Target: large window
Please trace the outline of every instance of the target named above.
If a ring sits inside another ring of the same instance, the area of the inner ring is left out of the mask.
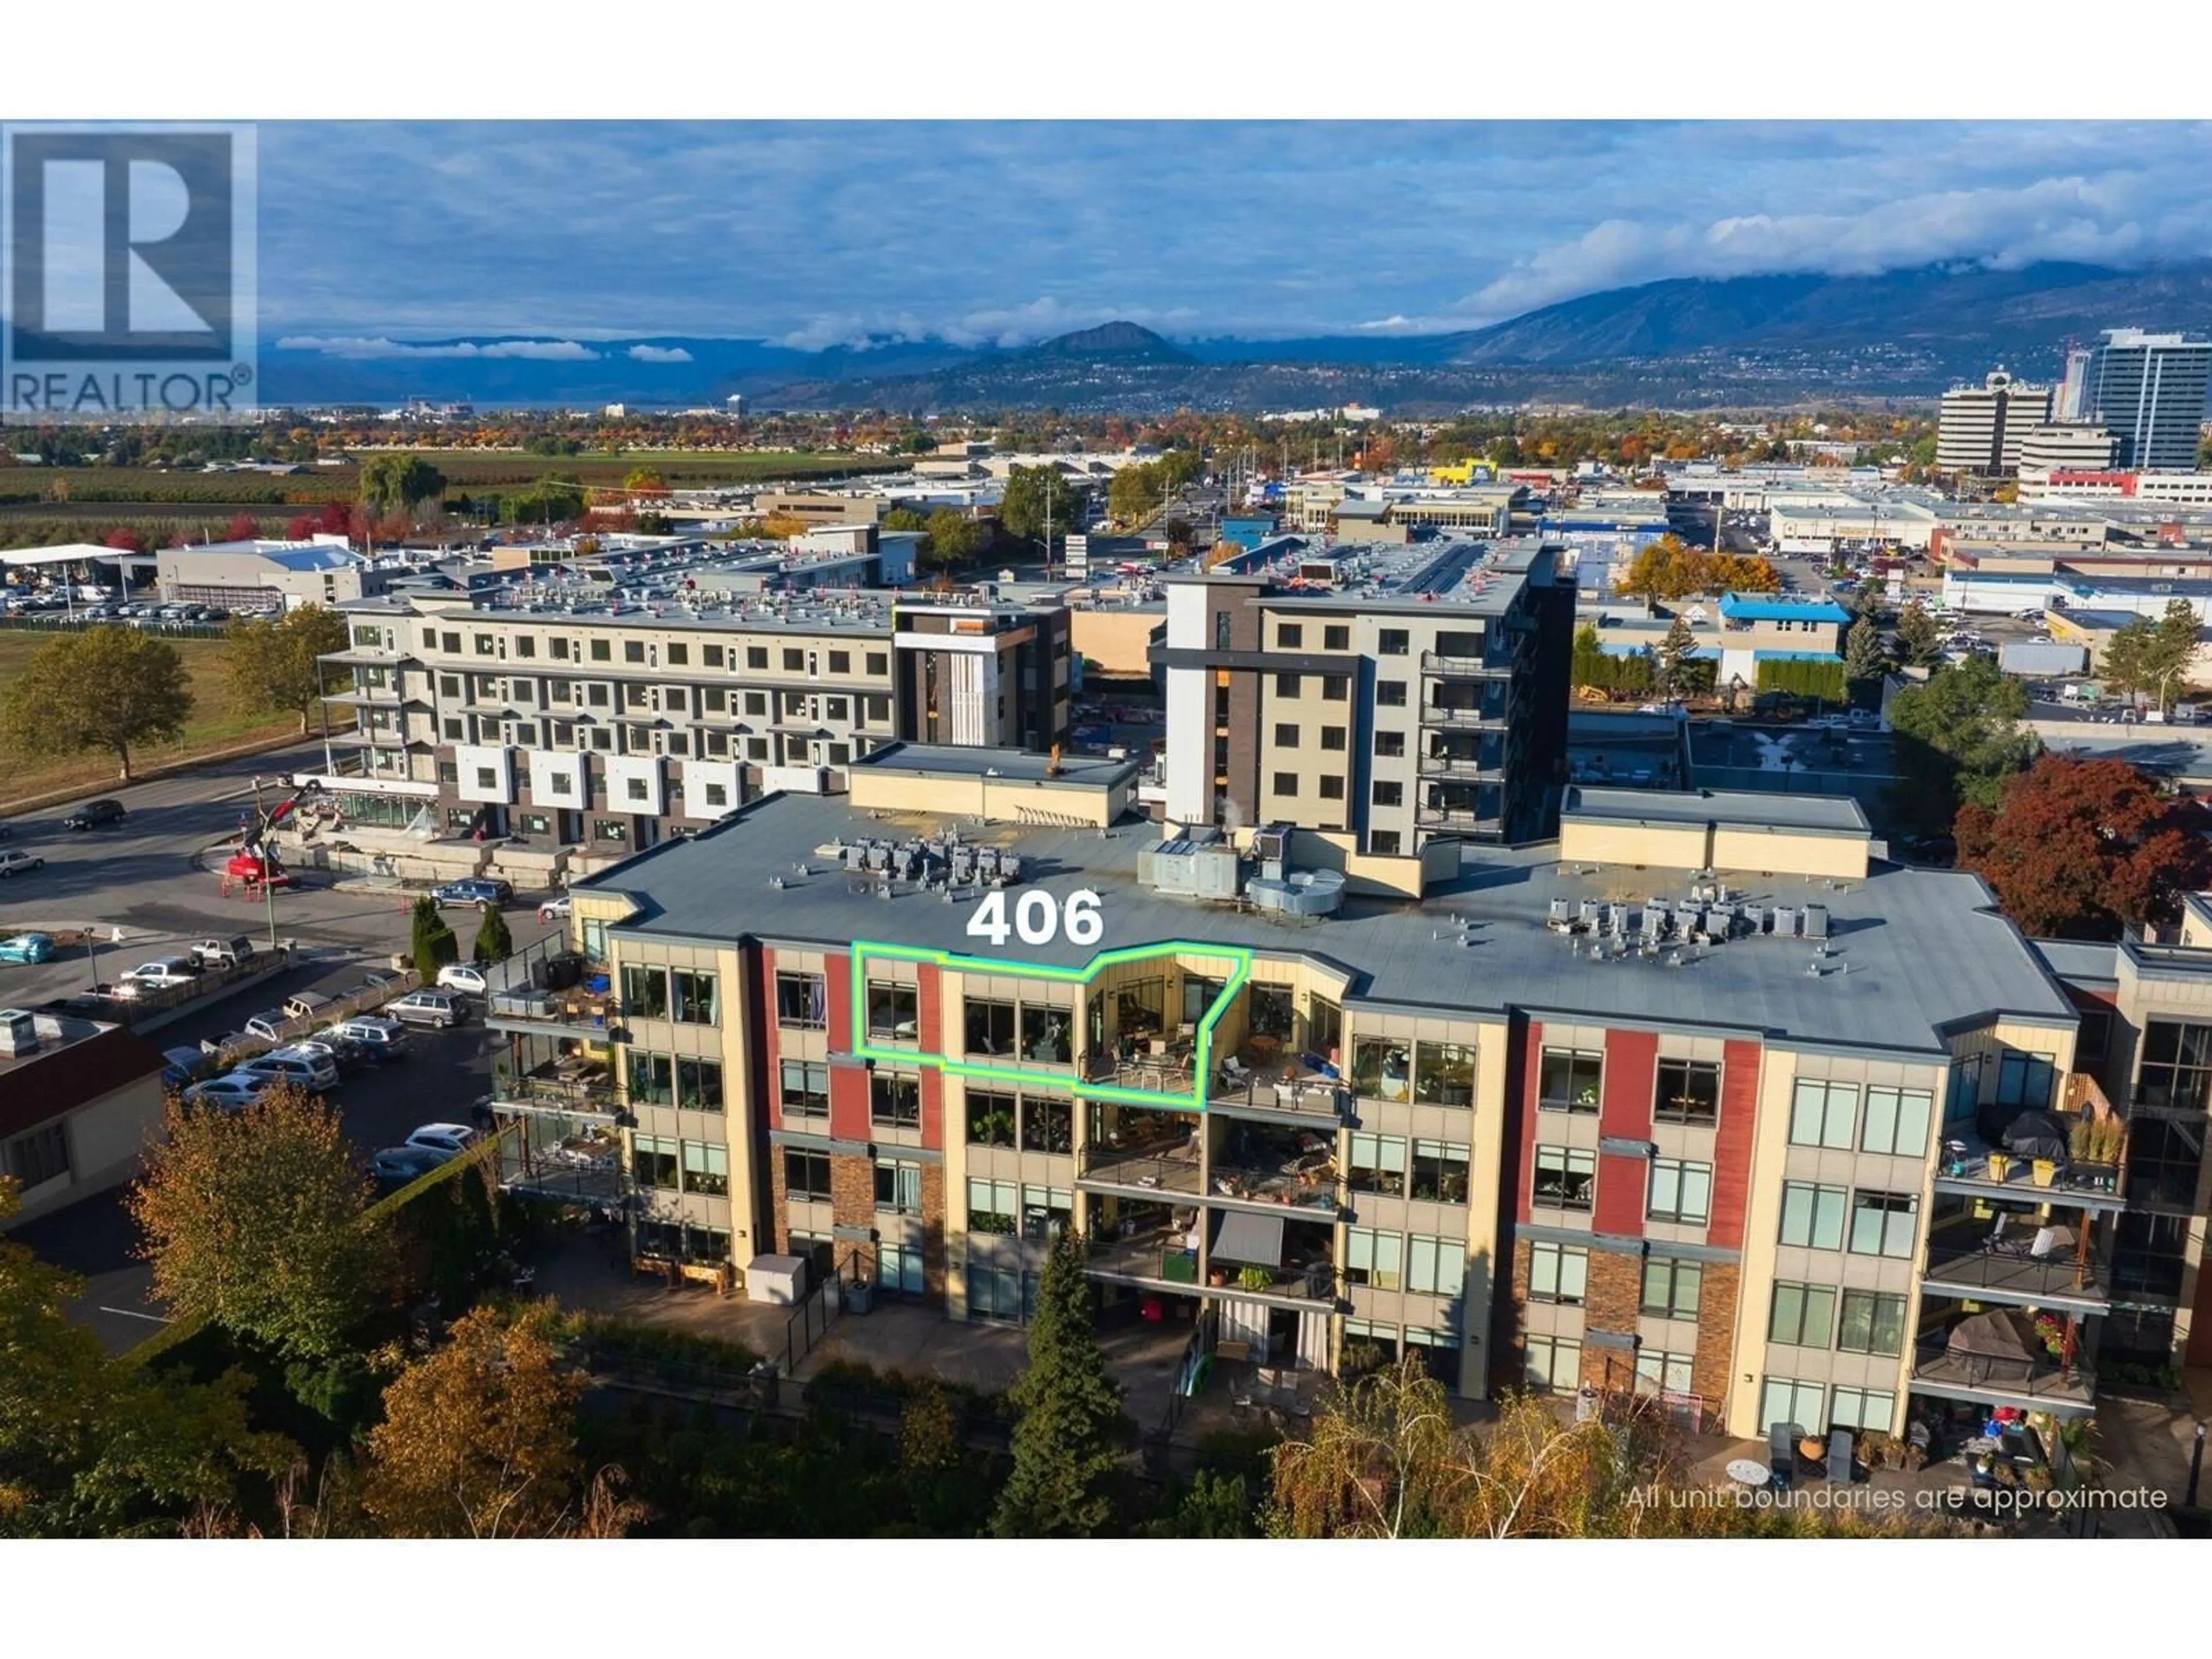
[[[783,1158],[787,1199],[795,1200],[829,1201],[832,1195],[831,1159],[826,1152],[787,1148]]]
[[[2138,1114],[2129,1127],[2127,1137],[2127,1189],[2130,1199],[2139,1203],[2154,1203],[2181,1208],[2193,1208],[2199,1172],[2203,1158],[2204,1127],[2197,1122],[2158,1119]]]
[[[1638,1393],[1663,1392],[1686,1395],[1692,1391],[1693,1355],[1640,1349],[1636,1357],[1636,1384]]]
[[[1070,1190],[1025,1184],[1021,1189],[1022,1237],[1032,1242],[1047,1243],[1057,1240],[1073,1224],[1073,1200]]]
[[[1354,1132],[1351,1136],[1347,1181],[1352,1191],[1402,1198],[1407,1189],[1407,1143],[1404,1138],[1381,1135],[1367,1132]]]
[[[1346,1282],[1355,1285],[1365,1285],[1382,1290],[1399,1290],[1402,1285],[1404,1238],[1401,1234],[1356,1227],[1347,1230],[1346,1261]]]
[[[1541,1109],[1595,1114],[1600,1109],[1603,1056],[1599,1052],[1547,1048],[1540,1052],[1539,1105]]]
[[[1471,1045],[1424,1042],[1416,1044],[1413,1097],[1416,1101],[1464,1108],[1473,1103],[1475,1052]]]
[[[1654,1158],[1651,1163],[1647,1212],[1648,1219],[1701,1225],[1708,1219],[1711,1185],[1711,1165],[1668,1158]]]
[[[1253,1036],[1273,1036],[1286,1042],[1292,1038],[1295,1028],[1295,993],[1288,987],[1258,984],[1252,986],[1249,997],[1249,1030]]]
[[[1416,1139],[1413,1144],[1413,1161],[1411,1196],[1416,1200],[1456,1204],[1467,1202],[1468,1193],[1469,1149],[1465,1143]]]
[[[1930,1091],[1869,1086],[1867,1091],[1867,1109],[1861,1134],[1861,1151],[1916,1158],[1925,1156],[1933,1102]]]
[[[1861,1190],[1853,1193],[1849,1248],[1851,1253],[1905,1258],[1913,1255],[1917,1218],[1917,1197],[1910,1194]]]
[[[1467,1245],[1463,1239],[1416,1234],[1408,1237],[1407,1289],[1415,1292],[1455,1297],[1462,1291],[1467,1267]]]
[[[1581,1343],[1575,1340],[1531,1335],[1525,1339],[1524,1379],[1530,1390],[1545,1392],[1570,1389],[1578,1386]]]
[[[1845,1352],[1896,1356],[1902,1352],[1906,1298],[1901,1296],[1847,1289],[1841,1294],[1842,1317],[1836,1346]]]
[[[918,987],[872,980],[866,983],[867,1030],[870,1039],[912,1042],[918,1036]]]
[[[632,1177],[638,1186],[673,1190],[678,1188],[678,1142],[672,1138],[634,1135],[632,1141]]]
[[[724,1109],[721,1064],[718,1061],[684,1057],[675,1060],[676,1104],[684,1109],[719,1113]]]
[[[1017,1009],[1013,1002],[969,998],[964,1004],[964,1042],[967,1054],[991,1056],[1011,1056],[1014,1052],[1017,1022]]]
[[[1412,1044],[1405,1040],[1365,1037],[1353,1041],[1352,1082],[1355,1092],[1364,1098],[1403,1103],[1410,1098]]]
[[[1018,1182],[970,1178],[968,1182],[968,1229],[970,1233],[1011,1236],[1016,1231],[1019,1202]]]
[[[1895,1396],[1893,1392],[1866,1389],[1839,1385],[1833,1389],[1833,1401],[1829,1419],[1829,1428],[1850,1428],[1865,1431],[1888,1432],[1894,1418]]]
[[[1654,1105],[1655,1121],[1711,1127],[1717,1123],[1721,1067],[1716,1063],[1663,1060],[1658,1063]]]
[[[1539,1206],[1586,1212],[1593,1207],[1596,1156],[1593,1150],[1540,1146],[1535,1148],[1533,1201]]]
[[[1528,1297],[1533,1301],[1578,1305],[1585,1301],[1589,1257],[1587,1247],[1539,1241],[1531,1245]]]
[[[1824,1391],[1821,1384],[1769,1376],[1765,1382],[1761,1395],[1759,1432],[1763,1435],[1778,1424],[1807,1434],[1819,1431],[1825,1426]]]
[[[1065,1154],[1072,1151],[1073,1103],[1069,1100],[1033,1097],[1023,1098],[1021,1111],[1021,1144],[1024,1151]]]
[[[1832,1287],[1778,1280],[1774,1286],[1768,1334],[1770,1344],[1826,1349],[1831,1343],[1836,1293]]]
[[[2051,1105],[2055,1079],[2055,1057],[2050,1054],[2011,1052],[2000,1055],[1996,1104],[2008,1109],[2045,1109]],[[2194,1103],[2201,1104],[2203,1097],[2200,1092]]]
[[[826,1118],[829,1112],[828,1066],[823,1063],[787,1060],[781,1062],[781,1107],[786,1118]]]
[[[1857,1100],[1857,1085],[1802,1079],[1795,1085],[1789,1139],[1793,1145],[1849,1150],[1852,1144],[1852,1130]]]
[[[878,1158],[874,1164],[874,1206],[877,1211],[910,1215],[921,1214],[922,1165],[915,1161]]]
[[[880,1243],[877,1249],[877,1289],[881,1292],[894,1296],[911,1296],[922,1294],[926,1288],[926,1261],[921,1249]]]
[[[826,1025],[826,987],[822,975],[779,971],[775,975],[776,1017],[779,1026],[787,1029],[821,1030]]]
[[[0,1173],[12,1177],[23,1192],[69,1172],[70,1167],[65,1125],[50,1121],[6,1144],[4,1161],[0,1161]]]
[[[1026,1316],[1022,1273],[1018,1269],[990,1267],[971,1265],[966,1272],[968,1313],[971,1318],[1019,1323]]]
[[[1334,1059],[1341,1046],[1343,1018],[1340,1005],[1328,998],[1315,994],[1309,1000],[1307,1046],[1327,1058]]]
[[[1186,972],[1182,980],[1182,1023],[1194,1025],[1200,1022],[1224,987],[1224,980]]]
[[[2154,1018],[2147,1022],[2136,1092],[2136,1099],[2147,1104],[2205,1110],[2212,1093],[2208,1091],[2208,1079],[2212,1079],[2212,1025]]]
[[[662,967],[628,965],[623,969],[623,1002],[625,1013],[632,1018],[663,1018],[668,1012],[667,970]]]
[[[871,1122],[875,1126],[896,1128],[919,1128],[921,1104],[920,1078],[878,1070],[870,1075]]]
[[[1033,1004],[1024,1001],[1020,1009],[1021,1055],[1032,1062],[1066,1064],[1072,1060],[1073,1016],[1068,1010],[1047,1004]]]
[[[1016,1096],[984,1091],[971,1088],[965,1094],[968,1145],[1009,1149],[1016,1146],[1018,1106]]]
[[[1639,1307],[1640,1313],[1658,1317],[1693,1320],[1698,1317],[1701,1296],[1702,1268],[1698,1262],[1654,1256],[1645,1260]]]
[[[628,1097],[630,1104],[674,1105],[675,1066],[672,1056],[654,1054],[630,1049],[628,1057]]]
[[[728,1152],[726,1146],[688,1140],[682,1142],[684,1192],[711,1196],[726,1196],[728,1187]]]
[[[1784,1245],[1829,1249],[1841,1249],[1847,1196],[1844,1188],[1791,1182],[1784,1184],[1778,1243]]]
[[[2138,1294],[2168,1297],[2179,1296],[2185,1274],[2190,1218],[2185,1216],[2132,1212],[2120,1216],[2115,1231],[2112,1272],[2114,1289],[2124,1295]]]
[[[672,975],[674,1019],[678,1023],[713,1026],[719,1024],[716,975],[711,972],[689,969],[675,969]]]

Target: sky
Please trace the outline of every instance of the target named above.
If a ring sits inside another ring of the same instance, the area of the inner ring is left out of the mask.
[[[399,356],[441,338],[443,355],[579,355],[592,337],[696,336],[765,339],[807,349],[888,336],[1015,345],[1124,318],[1176,337],[1438,332],[1480,326],[1581,294],[1667,277],[1796,272],[1863,273],[1943,261],[2076,260],[2128,266],[2212,256],[2212,191],[2203,163],[2211,123],[1102,123],[263,124],[259,134],[260,302],[264,337],[351,357]]]

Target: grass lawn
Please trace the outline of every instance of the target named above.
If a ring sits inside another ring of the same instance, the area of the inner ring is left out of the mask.
[[[169,641],[181,654],[196,701],[181,743],[134,750],[133,771],[142,775],[155,769],[260,739],[289,737],[296,732],[296,717],[241,707],[226,683],[222,669],[223,641],[186,638]],[[102,754],[86,754],[65,759],[8,765],[0,783],[0,805],[65,790],[97,788],[118,781],[113,757]],[[53,636],[45,629],[0,629],[0,683],[4,683],[40,645]],[[351,723],[350,709],[331,708],[332,730]]]

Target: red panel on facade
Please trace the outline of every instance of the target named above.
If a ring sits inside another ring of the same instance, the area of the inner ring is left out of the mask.
[[[830,1053],[849,1051],[853,1042],[854,991],[849,954],[832,951],[825,957],[825,1008]]]
[[[779,1039],[775,990],[776,965],[774,950],[763,946],[750,955],[740,952],[741,967],[757,962],[764,1018],[761,1023],[764,1074],[768,1079],[769,1106],[760,1115],[770,1128],[782,1127]],[[739,1006],[737,999],[732,998],[731,1006]]]
[[[833,1064],[829,1069],[830,1133],[837,1139],[864,1142],[872,1139],[870,1105],[870,1072],[860,1064]]]
[[[934,1048],[941,1041],[948,1050],[952,1039],[945,1032],[941,1017],[943,996],[940,969],[927,963],[918,967],[917,1019],[923,1048]],[[923,1067],[920,1080],[921,1127],[923,1146],[938,1150],[943,1147],[944,1088],[941,1070],[935,1066]]]
[[[1523,1059],[1522,1098],[1511,1108],[1517,1112],[1520,1128],[1519,1165],[1515,1184],[1512,1212],[1516,1221],[1526,1223],[1531,1219],[1531,1202],[1537,1110],[1536,1103],[1540,1079],[1542,1028],[1540,1022],[1531,1020],[1526,1029]]]
[[[1629,1139],[1650,1139],[1658,1038],[1653,1032],[1615,1030],[1607,1033],[1600,1122],[1601,1135]]]
[[[1708,1243],[1719,1247],[1741,1248],[1743,1242],[1751,1164],[1759,1092],[1762,1046],[1749,1041],[1729,1041],[1724,1048],[1719,1120],[1715,1141],[1715,1164]]]
[[[1598,1158],[1595,1203],[1592,1220],[1595,1232],[1629,1237],[1641,1237],[1650,1170],[1649,1161],[1642,1158],[1615,1156],[1601,1153]]]

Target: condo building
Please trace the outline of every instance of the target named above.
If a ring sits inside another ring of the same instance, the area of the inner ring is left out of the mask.
[[[734,1281],[793,1271],[866,1279],[963,1321],[1024,1322],[1051,1240],[1080,1229],[1103,1297],[1291,1370],[1330,1371],[1355,1347],[1419,1355],[1462,1397],[1516,1389],[1650,1395],[1705,1428],[1902,1431],[1911,1415],[2011,1406],[2063,1418],[2094,1407],[2100,1338],[2115,1329],[2132,1352],[2203,1343],[2203,1115],[2212,1079],[2191,1015],[2212,948],[2181,969],[2153,947],[2039,946],[2019,935],[1974,875],[1890,865],[1851,801],[1809,797],[1568,790],[1554,840],[1516,847],[1435,842],[1416,896],[1331,832],[1275,823],[1157,827],[1133,811],[1135,764],[904,744],[854,761],[845,798],[783,793],[577,884],[568,940],[508,964],[488,1022],[507,1040],[494,1101],[511,1188],[623,1209],[641,1258]]]
[[[390,596],[340,605],[351,641],[326,661],[349,672],[352,685],[327,700],[356,711],[356,729],[334,739],[338,803],[347,822],[371,829],[425,824],[437,834],[516,838],[615,857],[715,821],[763,790],[837,791],[854,761],[901,739],[1042,752],[1065,739],[1072,687],[1066,611],[1055,602],[1008,605],[980,595],[903,595],[872,590],[781,592],[729,590],[708,572],[690,600],[639,603],[616,592],[499,603],[435,595]]]
[[[1255,568],[1248,561],[1169,583],[1166,635],[1152,659],[1164,672],[1166,691],[1165,817],[1174,823],[1248,826],[1281,822],[1327,836],[1351,852],[1384,860],[1417,859],[1428,842],[1445,837],[1525,842],[1547,832],[1564,766],[1565,699],[1576,588],[1554,544],[1523,540],[1498,543],[1431,541],[1407,546],[1291,548]]]

